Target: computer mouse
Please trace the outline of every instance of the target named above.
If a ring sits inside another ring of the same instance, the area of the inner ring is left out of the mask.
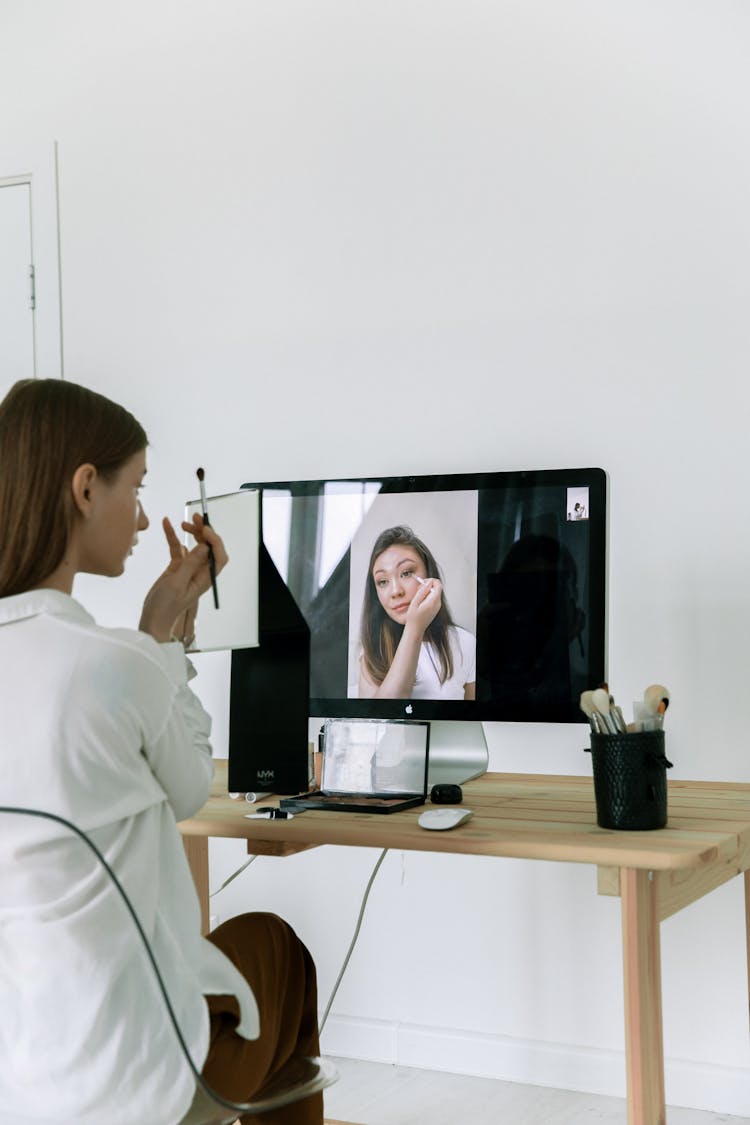
[[[465,808],[443,807],[444,808],[428,809],[419,816],[418,823],[420,827],[431,830],[445,830],[454,828],[473,815],[473,811]]]

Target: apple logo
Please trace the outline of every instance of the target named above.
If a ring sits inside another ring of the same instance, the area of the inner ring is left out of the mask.
[[[407,704],[405,708],[405,713],[411,715],[413,712],[413,708],[411,704]]]

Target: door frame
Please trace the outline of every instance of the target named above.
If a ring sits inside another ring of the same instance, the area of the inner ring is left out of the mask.
[[[35,277],[35,306],[33,317],[35,363],[35,376],[41,378],[64,378],[61,267],[59,224],[59,186],[57,141],[46,145],[30,145],[0,152],[0,186],[29,184],[31,197],[31,246]]]

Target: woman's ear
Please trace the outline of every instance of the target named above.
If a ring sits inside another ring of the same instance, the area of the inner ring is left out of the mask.
[[[85,463],[77,468],[73,476],[71,485],[74,502],[77,510],[86,519],[90,514],[92,502],[92,492],[98,477],[96,466],[89,463]]]

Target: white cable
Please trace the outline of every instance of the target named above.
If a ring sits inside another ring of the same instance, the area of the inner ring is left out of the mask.
[[[257,855],[253,855],[232,874],[226,879],[218,889],[210,894],[209,897],[212,898],[225,888],[249,866],[253,862],[259,857]]]
[[[365,889],[353,936],[340,971],[333,988],[319,1026],[320,1033],[322,1033],[334,1000],[346,970],[358,938],[370,892],[378,871],[389,849],[383,849],[373,869]],[[220,887],[208,897],[213,898],[243,872],[258,856],[253,855],[225,880]]]
[[[358,937],[370,891],[378,871],[389,849],[385,848],[382,852],[374,867],[365,890],[354,933],[341,969],[332,991],[326,1008],[319,1026],[320,1033],[322,1033],[334,999],[351,957]]]

